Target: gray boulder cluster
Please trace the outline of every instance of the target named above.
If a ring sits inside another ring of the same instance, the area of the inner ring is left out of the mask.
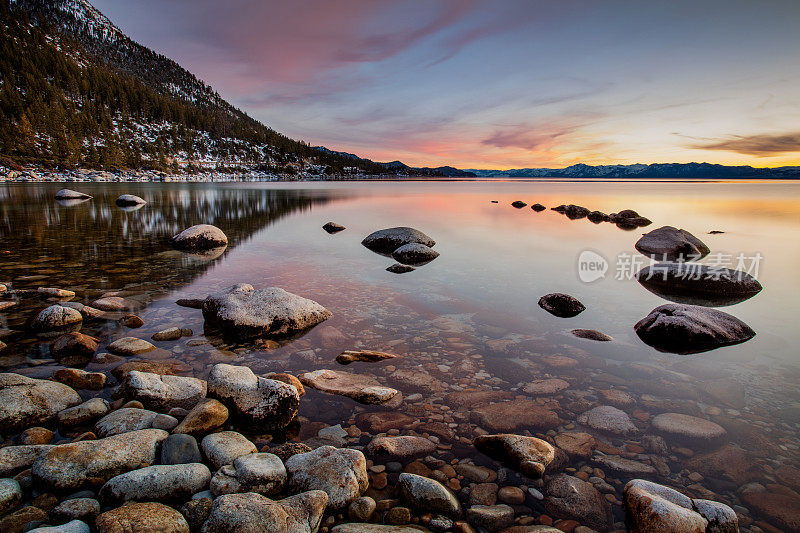
[[[417,267],[428,263],[437,258],[440,254],[431,248],[436,244],[434,240],[420,231],[409,227],[395,227],[376,231],[369,235],[362,241],[362,245],[374,252],[381,255],[392,257],[397,263],[388,267],[387,271],[394,273],[403,273],[412,271]]]

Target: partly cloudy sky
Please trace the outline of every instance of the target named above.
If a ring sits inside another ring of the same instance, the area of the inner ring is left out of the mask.
[[[558,167],[580,162],[595,164],[705,161],[759,166],[800,165],[800,3],[796,0],[547,1],[529,0],[96,0],[92,3],[135,40],[171,58],[214,87],[227,100],[277,130],[295,138],[382,161],[398,159],[413,165],[451,165],[464,168]]]

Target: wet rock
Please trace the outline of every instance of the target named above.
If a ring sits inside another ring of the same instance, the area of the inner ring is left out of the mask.
[[[182,514],[176,510],[162,504],[154,502],[141,502],[139,503],[132,503],[106,512],[97,517],[95,524],[98,533],[157,532],[161,533],[189,533],[189,526]]]
[[[140,302],[116,296],[105,296],[91,302],[91,307],[102,311],[113,312],[118,312],[140,308],[142,305]]]
[[[292,386],[297,390],[299,396],[302,397],[304,396],[306,392],[304,387],[302,383],[298,378],[293,375],[287,373],[281,372],[270,372],[263,375],[264,378],[282,382]]]
[[[642,268],[636,275],[639,282],[650,291],[666,299],[680,303],[697,304],[709,306],[731,305],[749,299],[761,291],[763,287],[756,279],[744,272],[718,266],[689,263],[662,262]]]
[[[577,521],[599,531],[605,531],[610,529],[613,522],[610,504],[597,490],[592,484],[565,474],[560,474],[551,478],[545,485],[545,508],[548,514],[555,517]]]
[[[214,469],[218,469],[225,465],[231,464],[239,457],[257,452],[256,446],[240,433],[232,431],[223,431],[221,432],[208,435],[202,439],[201,444],[202,451],[211,463]]]
[[[0,448],[0,476],[10,476],[21,470],[30,467],[37,458],[54,447],[48,444],[42,444],[40,445],[30,445],[8,446]]]
[[[133,337],[123,337],[109,344],[106,348],[110,353],[117,355],[130,357],[151,351],[156,349],[156,347],[147,341]]]
[[[0,432],[8,432],[17,431],[27,427],[47,422],[54,418],[60,410],[80,404],[82,400],[78,394],[71,388],[63,384],[51,381],[34,379],[12,373],[0,373]]]
[[[195,299],[180,299],[176,300],[176,305],[183,307],[191,308],[196,309],[202,309],[205,299],[193,298]]]
[[[277,429],[285,427],[296,415],[299,403],[299,394],[296,388],[286,383],[257,376],[248,367],[218,364],[213,367],[208,379],[208,394],[226,404],[236,416],[263,429]]]
[[[155,341],[172,341],[180,339],[183,335],[183,331],[181,328],[173,327],[158,332],[152,335],[151,339]]]
[[[550,444],[538,438],[511,434],[499,434],[495,435],[484,435],[476,437],[473,442],[476,449],[489,456],[511,467],[525,475],[534,479],[540,478],[549,464],[554,460],[555,452]]]
[[[534,396],[540,396],[553,395],[569,388],[569,383],[561,379],[555,378],[548,379],[536,380],[524,385],[522,390],[527,394]]]
[[[285,463],[289,478],[288,483],[289,491],[323,490],[327,495],[327,505],[333,509],[340,509],[348,505],[363,494],[367,488],[369,481],[366,468],[366,459],[361,451],[350,449],[340,449],[329,446],[322,446],[310,452],[294,455],[288,458]]]
[[[514,509],[508,505],[502,504],[497,505],[474,505],[466,510],[466,516],[469,523],[485,529],[491,532],[498,531],[510,526],[514,523]]]
[[[18,481],[14,479],[7,479],[0,479],[0,516],[16,506],[23,496],[22,490]]]
[[[87,371],[71,368],[57,370],[53,376],[54,380],[76,389],[97,390],[103,390],[107,379],[106,375],[100,372],[85,372]]]
[[[112,436],[134,431],[152,428],[158,413],[144,409],[130,407],[126,407],[113,411],[99,420],[95,425],[95,430],[99,436],[104,437]]]
[[[638,322],[634,327],[637,334],[645,343],[661,351],[684,354],[698,353],[716,348],[745,342],[755,336],[755,332],[745,323],[733,316],[718,310],[697,306],[681,304],[666,304],[656,308],[647,316]]]
[[[68,189],[61,189],[55,194],[55,198],[61,200],[89,199],[93,198],[90,195],[76,191]]]
[[[214,496],[233,493],[253,492],[267,496],[273,495],[282,491],[287,481],[287,472],[281,459],[272,453],[257,453],[240,456],[230,465],[226,465],[216,472],[211,480],[210,489]]]
[[[373,456],[393,460],[407,460],[424,456],[433,453],[436,449],[436,445],[431,441],[423,437],[411,436],[380,436],[373,438],[367,447],[368,452]]]
[[[130,194],[123,194],[118,197],[115,201],[116,205],[122,207],[129,207],[143,205],[147,203],[144,199],[138,196]]]
[[[693,508],[709,522],[706,531],[713,533],[739,533],[738,521],[738,517],[735,511],[727,505],[713,501],[701,499],[693,499]]]
[[[341,364],[346,365],[355,362],[376,362],[388,359],[392,359],[397,357],[397,355],[389,353],[369,350],[346,350],[336,358],[336,361]]]
[[[78,332],[71,332],[60,336],[55,341],[51,346],[51,355],[62,364],[68,366],[82,366],[87,364],[92,358],[98,347],[98,339]]]
[[[203,315],[206,321],[216,325],[225,333],[240,338],[267,337],[282,337],[300,333],[330,318],[332,313],[316,302],[288,292],[280,288],[272,287],[256,290],[250,284],[238,284],[208,297],[203,304]]]
[[[626,413],[612,406],[607,405],[596,407],[584,413],[578,417],[578,422],[597,430],[618,435],[631,435],[639,432]]]
[[[641,533],[653,531],[672,531],[704,533],[709,522],[694,510],[691,499],[677,491],[668,487],[640,479],[634,479],[625,486],[624,495],[631,533]]]
[[[332,234],[337,233],[346,229],[346,227],[337,223],[333,222],[328,222],[322,226],[327,233]]]
[[[401,264],[414,265],[423,265],[433,260],[439,256],[439,253],[424,244],[416,243],[412,243],[401,246],[392,252],[392,257]]]
[[[158,501],[185,500],[193,494],[205,490],[209,485],[211,478],[211,473],[207,466],[200,463],[190,463],[174,465],[155,465],[124,473],[110,479],[104,484],[99,493],[101,500],[108,502],[116,502],[133,500],[138,501]]]
[[[540,212],[546,210],[547,208],[543,205],[539,203],[536,203],[531,205],[531,209],[536,212]]]
[[[400,263],[396,263],[386,268],[386,271],[397,274],[407,273],[415,270],[415,268],[411,266],[399,264]]]
[[[59,305],[52,305],[41,311],[33,321],[31,325],[32,329],[36,331],[52,331],[65,329],[78,326],[82,323],[83,317],[81,313],[77,310],[72,308]]]
[[[196,439],[192,436],[184,434],[173,434],[168,437],[162,442],[161,449],[161,463],[167,465],[194,463],[200,463],[203,459]]]
[[[182,362],[174,361],[132,361],[123,363],[113,368],[111,372],[114,377],[120,382],[124,381],[128,373],[135,370],[142,372],[147,372],[162,375],[174,375],[179,372],[191,369]]]
[[[564,208],[562,212],[569,218],[573,220],[584,218],[590,213],[590,210],[584,207],[572,204],[568,204],[570,205],[563,206]]]
[[[596,444],[594,437],[590,433],[576,432],[565,432],[557,434],[554,438],[555,444],[569,455],[574,457],[585,458],[590,457]]]
[[[392,429],[400,429],[408,427],[414,424],[416,420],[406,414],[394,411],[384,412],[360,413],[356,418],[356,424],[361,428],[373,434],[384,433]]]
[[[663,226],[645,234],[636,242],[635,247],[642,254],[664,261],[683,261],[700,259],[708,254],[710,250],[702,241],[687,231],[670,226]]]
[[[199,435],[203,435],[223,426],[228,419],[229,415],[228,409],[220,402],[214,399],[206,399],[201,401],[196,405],[192,409],[174,429],[173,433],[178,434]]]
[[[126,315],[121,318],[119,322],[122,326],[133,329],[141,328],[144,324],[144,321],[139,316],[131,314],[132,315]]]
[[[326,493],[317,489],[276,501],[255,493],[233,494],[221,496],[215,499],[209,516],[202,529],[203,533],[239,532],[244,533],[315,533],[318,529],[328,501]]]
[[[206,224],[199,224],[186,229],[171,239],[170,242],[172,246],[178,249],[191,251],[198,250],[208,250],[228,245],[228,239],[222,230],[212,225]]]
[[[580,301],[569,295],[561,293],[551,293],[541,297],[538,303],[541,308],[558,317],[563,318],[568,318],[576,316],[586,308]]]
[[[435,246],[435,241],[420,231],[413,228],[405,227],[395,227],[376,231],[369,235],[362,241],[362,245],[374,252],[384,254],[390,254],[401,246],[412,243],[418,243],[430,247]]]
[[[139,401],[147,408],[159,411],[165,411],[176,407],[186,409],[191,409],[206,397],[207,385],[205,381],[191,377],[174,376],[136,371],[130,371],[121,385],[126,398]]]
[[[57,416],[59,425],[63,427],[71,427],[88,424],[102,417],[107,414],[110,408],[109,404],[105,399],[99,398],[93,398],[85,402],[76,406],[60,411]]]
[[[678,413],[663,413],[654,417],[651,422],[652,428],[657,432],[667,437],[677,441],[696,445],[717,443],[726,437],[726,430],[719,425],[706,419]]]
[[[51,519],[57,523],[62,522],[68,522],[72,520],[82,520],[89,523],[93,523],[97,515],[99,515],[101,509],[99,501],[93,498],[83,497],[71,498],[62,502],[49,512]]]
[[[33,462],[32,473],[35,481],[42,486],[57,490],[77,490],[82,488],[99,486],[115,476],[125,472],[152,465],[155,461],[158,444],[168,436],[168,432],[157,429],[147,429],[109,437],[97,440],[87,440],[60,445],[48,451]]]
[[[68,290],[59,288],[51,287],[38,287],[37,290],[38,294],[46,298],[71,298],[75,296],[75,292]]]
[[[523,202],[524,201],[516,200],[518,201],[513,201],[511,205],[516,208],[520,209],[527,206],[527,203]]]
[[[441,391],[446,387],[443,383],[437,379],[424,369],[404,368],[400,368],[391,373],[390,379],[395,382],[405,390],[416,390],[423,391],[427,393],[432,393]]]
[[[557,414],[533,401],[527,400],[515,400],[476,407],[471,410],[471,417],[477,424],[489,431],[496,433],[507,433],[522,429],[551,429],[558,426],[560,422]]]
[[[458,517],[461,513],[461,505],[453,493],[440,483],[432,479],[409,473],[401,473],[398,479],[398,487],[401,497],[413,507],[422,511],[442,514],[452,517]]]
[[[742,496],[744,502],[771,523],[785,531],[800,531],[800,498],[796,494],[788,493],[787,494],[772,492],[750,492]]]
[[[324,369],[306,373],[299,376],[300,381],[306,386],[325,392],[348,397],[365,404],[380,404],[388,402],[398,394],[397,390],[383,386],[371,376]]]
[[[612,337],[602,332],[596,330],[586,329],[574,329],[570,331],[576,337],[585,339],[606,342],[614,340]]]

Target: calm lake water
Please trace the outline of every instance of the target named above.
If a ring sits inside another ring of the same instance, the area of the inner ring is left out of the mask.
[[[425,182],[202,184],[70,184],[71,188],[94,195],[91,201],[65,207],[52,199],[60,184],[8,184],[0,186],[0,282],[14,289],[58,287],[76,291],[75,301],[87,304],[105,292],[121,290],[142,304],[143,327],[132,331],[112,321],[88,322],[82,331],[101,337],[102,345],[129,335],[144,338],[173,325],[194,330],[192,338],[155,344],[202,378],[212,363],[247,364],[257,372],[284,371],[295,373],[325,368],[367,373],[413,398],[398,410],[425,421],[443,422],[454,434],[440,431],[456,457],[470,455],[483,464],[492,464],[467,444],[475,435],[468,413],[447,404],[447,394],[463,390],[500,390],[527,397],[519,389],[534,378],[557,377],[569,381],[570,388],[549,399],[538,399],[556,409],[568,430],[582,409],[604,403],[596,391],[618,389],[632,395],[633,403],[622,407],[647,434],[648,418],[665,411],[689,413],[714,420],[728,430],[728,445],[744,451],[747,472],[707,469],[700,487],[685,489],[696,494],[708,489],[718,499],[753,514],[737,492],[747,482],[788,484],[775,470],[784,465],[798,467],[800,410],[800,303],[800,183],[746,182],[683,182],[433,181]],[[722,309],[749,324],[758,334],[746,343],[689,356],[661,353],[639,341],[632,326],[665,300],[643,288],[631,275],[647,262],[633,247],[640,234],[665,224],[683,228],[702,239],[713,251],[703,262],[736,268],[739,255],[765,288],[754,298]],[[176,306],[177,298],[197,298],[242,281],[257,287],[277,286],[322,303],[334,317],[301,338],[277,348],[230,344],[204,332],[201,311]],[[44,377],[58,367],[49,357],[48,343],[28,332],[28,323],[47,303],[27,297],[0,313],[0,338],[10,346],[0,354],[0,367]],[[359,243],[373,230],[411,225],[435,239],[440,258],[401,276],[384,270],[395,261],[370,252]],[[326,423],[348,425],[356,414],[373,408],[311,390],[301,402],[299,433],[281,438],[307,438]],[[570,219],[549,209],[540,213],[510,206],[515,199],[544,205],[575,204],[609,213],[631,208],[653,221],[651,226],[627,232],[609,224]],[[197,222],[217,225],[230,237],[229,247],[218,259],[201,259],[172,250],[166,240]],[[556,318],[537,306],[538,298],[553,291],[571,294],[587,307],[583,313],[571,319]],[[664,458],[672,473],[644,476],[692,487],[686,475],[700,467],[689,462],[699,450],[671,450]],[[349,348],[391,351],[402,358],[371,364],[336,365],[335,355]],[[578,256],[589,249],[609,261],[605,277],[589,283],[579,280]],[[138,194],[149,202],[140,210],[125,212],[113,204],[122,193]],[[614,337],[611,343],[574,338],[572,328],[594,328]],[[328,220],[345,225],[347,230],[330,236],[320,228]],[[613,446],[640,443],[640,439],[598,436]],[[578,363],[564,366],[547,356],[563,355]],[[572,460],[568,467],[592,465],[591,459]],[[650,463],[649,455],[627,454]]]

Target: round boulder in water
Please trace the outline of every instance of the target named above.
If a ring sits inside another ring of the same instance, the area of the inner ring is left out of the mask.
[[[585,310],[585,306],[575,298],[569,295],[561,293],[552,293],[541,297],[538,304],[541,308],[558,317],[565,318],[573,317]]]
[[[755,336],[755,332],[746,324],[734,316],[715,309],[685,304],[666,304],[656,308],[634,326],[636,333],[644,342],[660,351],[683,354],[699,353],[721,347],[745,342]]]
[[[400,247],[393,251],[392,257],[400,263],[410,265],[421,265],[429,262],[439,256],[439,253],[424,244],[416,243],[410,243]]]
[[[639,252],[647,256],[666,261],[685,261],[705,257],[710,251],[707,245],[688,231],[670,226],[663,226],[645,234],[636,242],[635,247]]]
[[[332,234],[337,233],[346,229],[346,227],[337,223],[333,222],[328,222],[322,226],[327,233]]]
[[[199,224],[186,229],[171,239],[171,244],[176,248],[184,250],[204,250],[221,247],[227,245],[228,239],[222,230],[212,225],[206,224]]]
[[[129,194],[123,194],[117,198],[115,202],[117,206],[124,207],[130,207],[143,205],[147,203],[145,200],[138,196]]]
[[[362,241],[362,245],[374,252],[384,254],[390,254],[403,245],[411,243],[418,243],[430,247],[435,246],[435,241],[421,231],[408,227],[396,227],[379,230],[369,235]]]

